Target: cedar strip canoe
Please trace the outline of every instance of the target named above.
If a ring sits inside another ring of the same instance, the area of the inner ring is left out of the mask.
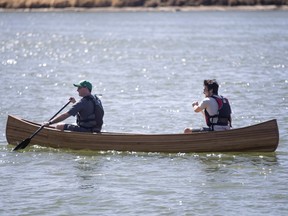
[[[31,140],[30,145],[36,145],[55,148],[64,148],[76,150],[86,150],[105,151],[110,150],[123,151],[146,152],[185,153],[194,152],[272,152],[276,150],[279,140],[279,133],[276,118],[265,122],[254,125],[227,131],[202,132],[190,134],[143,134],[121,133],[114,133],[104,132],[99,134],[95,133],[60,131],[52,127],[45,127]],[[16,145],[34,133],[41,125],[36,123],[9,115],[7,120],[6,133],[6,138],[9,144]]]

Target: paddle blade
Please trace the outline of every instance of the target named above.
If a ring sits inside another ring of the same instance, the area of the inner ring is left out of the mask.
[[[13,149],[13,151],[17,151],[17,150],[26,148],[29,144],[31,140],[31,138],[28,138],[24,140]]]

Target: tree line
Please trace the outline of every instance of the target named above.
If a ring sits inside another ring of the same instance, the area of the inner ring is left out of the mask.
[[[276,5],[280,6],[284,5],[288,5],[288,0],[0,0],[0,8],[55,8],[59,8],[80,7],[85,8],[108,7],[119,7],[117,8],[126,7],[164,7],[175,6],[179,7],[192,6],[201,6],[199,5],[208,6],[243,6],[266,5]]]

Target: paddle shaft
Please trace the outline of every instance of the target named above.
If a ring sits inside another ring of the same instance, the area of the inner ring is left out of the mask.
[[[72,101],[70,101],[66,103],[54,116],[49,119],[49,121],[50,121],[56,117],[67,105],[68,107],[68,104]],[[30,140],[31,139],[44,128],[44,125],[42,125],[35,133],[30,136]]]
[[[24,140],[13,149],[13,151],[20,149],[23,149],[27,147],[33,137],[39,133],[45,126],[46,125],[42,125],[41,127],[28,138],[27,138]],[[68,104],[72,101],[67,102],[55,115],[48,120],[50,121],[56,117],[67,105],[68,107]]]
[[[71,103],[71,101],[68,101],[55,115],[48,120],[50,121],[56,117],[66,106],[68,106],[69,103]]]

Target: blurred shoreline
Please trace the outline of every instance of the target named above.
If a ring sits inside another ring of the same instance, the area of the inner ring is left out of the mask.
[[[278,5],[266,5],[244,6],[205,6],[201,5],[202,6],[176,6],[154,7],[94,7],[90,8],[84,7],[74,7],[56,8],[52,7],[42,8],[0,8],[0,12],[173,12],[204,11],[258,11],[281,10],[288,10],[288,5],[276,6]]]
[[[122,11],[188,11],[192,11],[215,10],[219,11],[234,10],[288,10],[288,0],[0,0],[0,11],[72,11],[90,11],[94,12],[101,11],[115,12]]]

